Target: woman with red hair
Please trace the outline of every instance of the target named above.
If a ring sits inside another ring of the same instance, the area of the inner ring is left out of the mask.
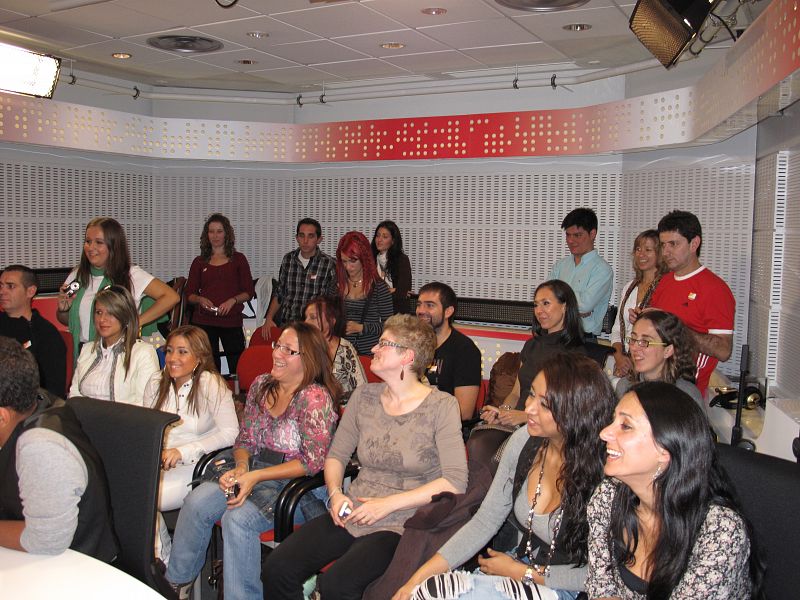
[[[393,302],[388,287],[379,275],[368,239],[360,232],[352,231],[347,233],[340,239],[336,252],[336,266],[339,294],[343,301],[346,319],[345,338],[355,347],[359,354],[371,355],[371,349],[377,342],[382,332],[384,321],[393,314]]]

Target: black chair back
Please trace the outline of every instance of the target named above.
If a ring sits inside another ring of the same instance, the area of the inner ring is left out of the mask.
[[[781,600],[797,596],[800,585],[800,554],[797,550],[800,539],[800,520],[797,513],[800,502],[800,464],[722,444],[718,444],[717,449],[720,462],[732,481],[739,499],[743,513],[752,524],[757,542],[766,564],[765,583],[766,597],[770,600]]]
[[[103,461],[109,485],[114,525],[120,544],[120,553],[113,565],[157,590],[150,566],[155,562],[154,543],[162,442],[166,426],[179,419],[178,415],[135,406],[75,396],[67,401],[76,414],[84,430]]]

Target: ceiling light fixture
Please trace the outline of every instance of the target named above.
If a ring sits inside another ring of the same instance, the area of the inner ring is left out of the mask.
[[[123,60],[132,58],[132,54],[125,52],[116,52],[111,55],[113,58]]]
[[[251,31],[246,33],[246,36],[258,39],[269,37],[269,35],[267,32],[259,31]]]
[[[58,79],[61,63],[61,59],[48,55],[30,51],[19,47],[0,43],[0,64],[5,65],[0,71],[0,91],[43,98],[52,98]]]
[[[538,12],[553,12],[566,10],[578,7],[585,4],[590,0],[495,0],[495,2],[505,7],[523,11]]]
[[[579,32],[589,30],[592,28],[592,25],[583,23],[574,23],[572,24],[565,25],[561,28],[568,31]]]
[[[421,9],[421,13],[432,16],[439,16],[443,15],[447,13],[447,9],[439,7],[431,7],[427,8]]]
[[[388,42],[380,44],[380,47],[386,49],[400,49],[405,48],[405,44],[398,42]]]

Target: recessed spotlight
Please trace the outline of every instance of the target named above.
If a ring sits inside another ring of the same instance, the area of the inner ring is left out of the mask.
[[[132,54],[125,52],[116,52],[111,55],[113,58],[123,60],[132,58]]]
[[[591,29],[593,25],[582,23],[572,23],[574,24],[569,24],[562,27],[564,30],[577,32],[584,31]]]
[[[601,61],[596,59],[592,60],[589,60],[587,64],[592,65],[597,65],[601,64]]]
[[[266,32],[260,31],[251,31],[246,33],[246,35],[250,37],[259,39],[268,37],[270,35]]]
[[[258,63],[259,62],[253,59],[241,59],[236,61],[236,63],[243,65],[254,65]]]
[[[380,44],[380,47],[386,49],[401,49],[405,47],[405,44],[398,42],[386,42],[388,43],[384,43]]]
[[[447,9],[439,7],[428,7],[430,8],[425,8],[420,11],[424,14],[434,16],[438,16],[443,15],[447,13]]]

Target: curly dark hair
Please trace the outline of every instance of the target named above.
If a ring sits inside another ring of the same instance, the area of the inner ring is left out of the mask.
[[[763,567],[754,540],[752,527],[742,513],[735,499],[733,486],[718,461],[710,427],[702,408],[687,394],[672,384],[657,380],[634,385],[629,392],[635,394],[649,421],[654,442],[669,453],[670,459],[663,470],[653,481],[658,537],[653,546],[650,562],[652,566],[646,596],[648,600],[668,599],[685,572],[696,540],[710,506],[715,505],[735,511],[743,521],[750,543],[749,569],[752,581],[752,598],[760,598]],[[639,538],[637,510],[640,501],[626,484],[618,487],[612,506],[609,535],[618,565],[632,564]]]
[[[20,414],[26,413],[35,405],[40,381],[38,366],[32,353],[25,349],[15,340],[11,338],[0,336],[0,406],[7,407]]]
[[[208,232],[210,224],[214,222],[220,223],[224,229],[225,237],[224,251],[226,256],[230,259],[235,251],[235,234],[232,226],[228,218],[220,213],[213,213],[207,219],[204,225],[200,240],[200,245],[201,257],[207,261],[210,259],[212,252],[211,244],[208,238]]]
[[[695,384],[695,375],[697,367],[695,361],[696,351],[693,340],[687,328],[679,318],[671,313],[656,309],[650,309],[639,315],[639,320],[646,320],[651,322],[657,333],[660,341],[673,346],[673,353],[665,361],[660,379],[668,383],[674,383],[680,379],[684,379]],[[634,368],[629,375],[631,381],[638,381]]]
[[[593,492],[603,479],[606,454],[605,443],[599,437],[600,430],[611,422],[616,401],[616,396],[607,376],[595,361],[587,356],[575,353],[557,353],[545,361],[541,371],[546,381],[546,399],[555,422],[563,438],[563,464],[556,484],[561,493],[562,525],[558,534],[559,549],[566,553],[576,564],[581,565],[587,563],[589,528],[586,511]]]

